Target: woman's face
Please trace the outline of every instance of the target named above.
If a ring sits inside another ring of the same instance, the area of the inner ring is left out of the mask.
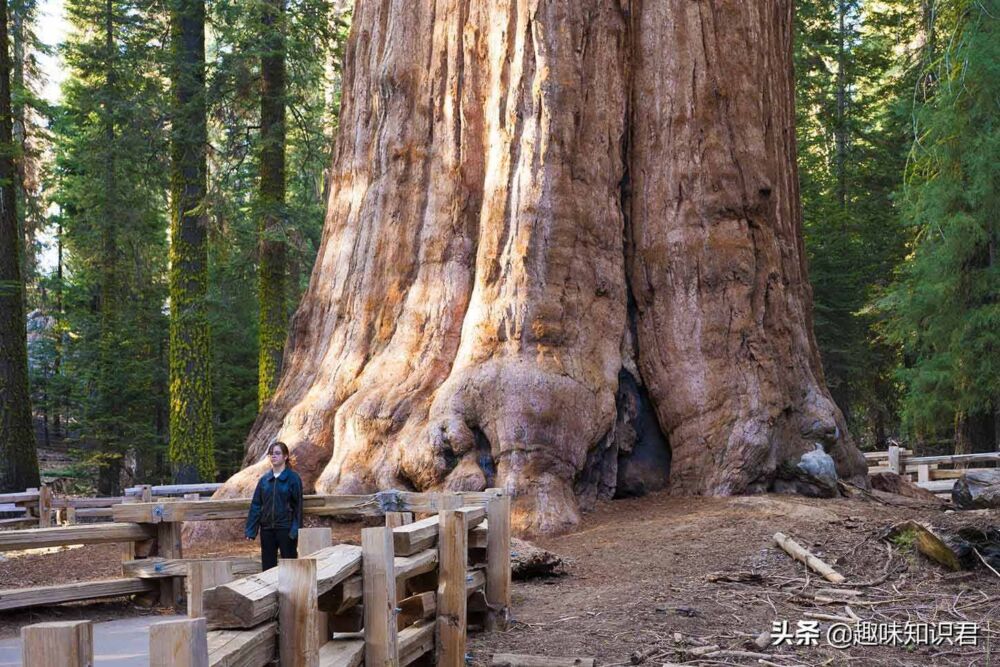
[[[273,446],[270,451],[270,463],[274,466],[278,466],[285,462],[285,458],[284,454],[282,450],[279,446]]]

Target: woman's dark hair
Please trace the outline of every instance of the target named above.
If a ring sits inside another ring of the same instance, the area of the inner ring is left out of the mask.
[[[291,464],[290,453],[288,446],[284,442],[280,441],[274,441],[269,445],[268,450],[268,455],[269,457],[275,447],[280,447],[282,453],[285,458],[285,463],[287,467],[291,468]]]

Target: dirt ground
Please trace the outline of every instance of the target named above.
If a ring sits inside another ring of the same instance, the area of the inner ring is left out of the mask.
[[[469,649],[474,665],[486,665],[494,652],[593,657],[600,666],[685,664],[842,665],[1000,665],[1000,578],[983,566],[969,572],[950,572],[913,551],[911,545],[882,540],[886,527],[909,518],[943,518],[941,510],[891,505],[864,499],[821,500],[779,495],[727,498],[684,498],[658,494],[642,498],[602,503],[573,533],[535,541],[568,561],[565,577],[514,582],[512,621],[508,632],[471,634]],[[0,589],[116,576],[120,558],[118,545],[75,548],[43,555],[17,555],[0,562]],[[843,650],[827,644],[827,629],[840,618],[850,619],[852,614],[889,632],[889,636],[864,642],[886,644],[906,625],[931,624],[937,634],[962,632],[957,623],[978,623],[977,645],[958,645],[954,636],[921,646],[853,645]],[[57,618],[105,618],[158,612],[140,608],[124,599],[110,603],[66,605],[0,615],[0,638],[15,635],[21,625]],[[773,534],[779,531],[791,536],[846,576],[844,585],[835,586],[810,573],[773,544]],[[787,621],[792,634],[801,622],[818,621],[819,636],[811,646],[808,633],[799,633],[806,645],[758,646],[753,642],[775,622]],[[256,543],[186,545],[186,556],[256,554]],[[356,542],[358,525],[340,525],[334,530],[339,539]],[[978,513],[978,520],[1000,523],[1000,513]],[[954,512],[945,517],[957,521],[977,516]],[[716,645],[723,653],[698,656]],[[809,618],[807,614],[823,614],[832,620]],[[844,594],[820,589],[845,589]]]

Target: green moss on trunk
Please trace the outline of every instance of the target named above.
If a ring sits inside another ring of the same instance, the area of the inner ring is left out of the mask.
[[[285,213],[285,103],[286,83],[285,60],[285,0],[267,0],[262,6],[261,31],[262,54],[261,59],[261,147],[259,193],[260,216],[259,220],[260,248],[259,289],[259,336],[258,407],[262,408],[272,395],[279,376],[286,331],[286,247],[283,228]]]
[[[188,478],[195,470],[202,479],[213,479],[215,474],[211,371],[211,344],[206,301],[208,273],[205,212],[207,128],[205,86],[205,0],[172,0],[170,7],[173,104],[171,141],[170,338],[169,364],[170,386],[170,437],[169,456],[176,473]]]

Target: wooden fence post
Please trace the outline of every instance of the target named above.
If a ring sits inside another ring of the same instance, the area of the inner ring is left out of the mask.
[[[281,667],[318,667],[319,661],[320,638],[318,624],[319,620],[317,578],[317,564],[314,558],[280,560],[278,567],[279,626],[279,654]]]
[[[486,629],[490,631],[506,630],[509,615],[511,580],[510,530],[510,495],[503,495],[487,500],[487,521],[488,529],[487,536],[486,593],[487,608],[486,619]]]
[[[147,503],[152,501],[152,485],[139,485],[140,495],[140,502]]]
[[[896,445],[890,445],[888,452],[888,466],[891,473],[902,474],[901,461],[901,453],[900,448]]]
[[[397,623],[395,618],[396,600],[393,537],[391,528],[375,527],[362,530],[362,551],[365,659],[365,667],[397,667],[399,663]]]
[[[297,545],[298,556],[303,557],[315,552],[333,545],[332,533],[332,529],[328,527],[314,527],[312,528],[300,528],[298,532]]]
[[[467,597],[466,585],[467,567],[467,522],[464,514],[453,510],[442,510],[439,515],[439,573],[437,595],[437,667],[465,667]]]
[[[157,548],[156,555],[168,559],[179,559],[183,557],[182,552],[181,529],[183,525],[179,522],[165,522],[157,524]],[[179,606],[183,591],[183,581],[177,577],[167,577],[160,580],[160,601],[162,605],[171,607]]]
[[[72,507],[68,507],[64,509],[64,525],[75,525],[77,521],[76,516],[76,509]]]
[[[311,528],[300,528],[298,533],[297,548],[299,558],[307,557],[311,554],[333,545],[332,529],[328,527],[315,527]],[[317,630],[320,646],[330,639],[329,616],[328,612],[317,612]]]
[[[47,528],[51,526],[51,515],[52,493],[51,488],[47,485],[43,484],[39,490],[38,508],[39,518],[39,528]]]
[[[187,614],[189,618],[196,618],[204,616],[203,600],[205,589],[228,583],[233,580],[232,562],[227,560],[205,560],[187,563],[188,575],[184,580],[187,600]]]
[[[149,629],[149,667],[209,667],[206,618],[197,618],[168,621],[152,624]]]
[[[21,629],[24,667],[51,667],[57,665],[61,667],[91,667],[93,663],[93,631],[91,621],[77,621],[49,622],[26,626]]]

